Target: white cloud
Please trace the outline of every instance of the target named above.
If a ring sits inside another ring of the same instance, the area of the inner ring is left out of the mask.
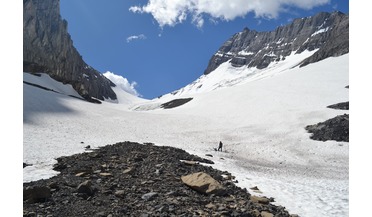
[[[117,75],[109,71],[105,72],[107,73],[103,73],[104,76],[110,80],[116,85],[124,91],[136,96],[140,96],[140,95],[135,88],[136,85],[137,87],[137,83],[134,81],[131,83],[125,78],[119,75]]]
[[[128,44],[130,42],[133,40],[142,39],[142,40],[146,39],[146,36],[143,34],[139,34],[141,35],[136,35],[130,36],[126,39]]]
[[[218,19],[228,21],[230,21],[238,17],[243,17],[250,12],[254,13],[257,18],[260,17],[272,19],[273,18],[277,18],[280,12],[284,11],[285,7],[290,6],[308,10],[314,7],[330,3],[330,0],[249,0],[149,0],[146,6],[133,6],[128,9],[135,13],[150,13],[158,23],[160,27],[169,26],[174,26],[177,24],[182,23],[186,20],[188,15],[190,16],[193,23],[200,29],[204,23],[204,16],[208,16],[213,19]]]

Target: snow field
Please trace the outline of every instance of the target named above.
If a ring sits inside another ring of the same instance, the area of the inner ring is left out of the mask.
[[[348,216],[349,162],[349,143],[331,141],[323,142],[310,140],[305,127],[348,112],[326,108],[330,104],[348,101],[348,64],[349,54],[340,57],[327,59],[302,68],[294,67],[300,58],[268,68],[267,74],[262,71],[252,80],[241,80],[238,85],[228,86],[214,90],[209,89],[199,92],[191,90],[175,96],[168,94],[162,98],[147,101],[133,98],[124,93],[115,90],[119,95],[119,103],[104,102],[99,105],[44,90],[24,84],[24,118],[23,133],[24,161],[34,165],[24,169],[24,182],[50,177],[56,174],[51,169],[56,157],[83,152],[85,146],[89,145],[93,148],[122,141],[151,142],[160,145],[177,147],[202,157],[206,154],[212,154],[215,168],[231,172],[238,180],[237,184],[255,194],[248,188],[256,186],[262,191],[262,195],[275,198],[276,203],[286,207],[290,212],[302,216]],[[180,107],[165,110],[157,108],[160,104],[181,97],[194,97],[191,101]],[[212,149],[217,147],[220,140],[224,143],[224,152],[216,152]],[[31,78],[24,72],[24,81]],[[32,76],[33,82],[42,82]],[[147,109],[139,110],[131,110],[138,107]],[[219,83],[217,78],[213,84]]]

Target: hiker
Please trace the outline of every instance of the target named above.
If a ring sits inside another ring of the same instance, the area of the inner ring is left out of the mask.
[[[222,147],[223,145],[221,141],[220,141],[218,149],[219,152],[221,150],[222,152]]]

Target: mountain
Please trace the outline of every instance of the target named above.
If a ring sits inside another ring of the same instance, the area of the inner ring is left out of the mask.
[[[50,0],[46,1],[40,0],[23,0],[23,71],[33,73],[43,72],[48,74],[54,79],[66,84],[71,84],[74,89],[83,97],[88,100],[98,102],[94,98],[101,100],[110,99],[116,101],[117,97],[112,88],[116,85],[99,72],[83,61],[82,57],[73,45],[73,42],[67,30],[68,26],[67,21],[62,19],[60,13],[60,0]]]
[[[349,53],[349,16],[340,12],[326,13],[328,12],[322,12],[310,17],[296,19],[291,23],[285,26],[281,26],[272,31],[266,32],[259,32],[245,28],[240,32],[235,34],[223,44],[215,54],[211,58],[208,65],[203,74],[198,79],[186,86],[169,94],[162,96],[162,98],[170,96],[186,96],[198,93],[205,92],[256,80],[271,76],[297,66],[302,67],[325,59],[329,57],[335,57]]]
[[[304,18],[295,19],[292,23],[285,26],[281,26],[270,32],[259,32],[246,28],[241,32],[234,35],[222,45],[218,51],[212,57],[204,73],[206,75],[210,73],[223,63],[229,61],[233,67],[240,67],[245,65],[249,67],[255,67],[258,69],[266,68],[271,62],[283,60],[293,52],[297,53],[301,53],[306,50],[311,51],[319,49],[316,53],[302,62],[301,66],[324,59],[331,56],[339,56],[349,52],[349,16],[340,12],[336,12],[330,13],[322,12],[313,16]]]

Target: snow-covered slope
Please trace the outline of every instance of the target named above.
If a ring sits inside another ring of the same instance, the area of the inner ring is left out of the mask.
[[[295,67],[297,60],[282,62],[263,71],[258,71],[246,77],[250,69],[238,69],[235,73],[227,66],[225,70],[232,74],[240,74],[236,78],[240,79],[239,85],[226,86],[211,91],[218,82],[227,83],[217,78],[205,79],[201,81],[206,90],[198,92],[195,85],[180,95],[169,95],[149,101],[134,100],[129,103],[110,103],[95,104],[71,97],[24,84],[24,123],[23,128],[24,162],[34,165],[24,168],[24,182],[49,177],[55,174],[51,169],[56,157],[82,152],[87,144],[94,148],[122,141],[149,142],[181,148],[191,153],[200,155],[211,154],[216,168],[232,172],[237,178],[239,186],[247,188],[258,186],[264,196],[275,198],[277,204],[284,206],[291,212],[304,216],[348,216],[349,194],[349,143],[332,141],[322,142],[310,140],[305,127],[348,112],[326,108],[329,105],[349,100],[348,86],[349,54],[343,56],[331,58],[299,68]],[[194,98],[190,102],[172,109],[161,109],[159,105],[170,100],[186,96]],[[224,152],[214,152],[220,140],[224,143]]]
[[[203,75],[195,81],[185,87],[171,93],[171,95],[178,96],[186,96],[192,94],[212,91],[220,88],[234,86],[240,84],[257,80],[276,75],[284,71],[292,68],[297,66],[305,59],[315,53],[318,49],[311,51],[305,51],[299,54],[294,51],[284,60],[279,61],[270,63],[269,66],[263,69],[258,69],[255,67],[250,67],[246,66],[236,67],[232,66],[230,61],[223,63],[212,72],[206,75]],[[170,94],[163,96],[166,97]]]
[[[72,85],[68,84],[64,85],[59,82],[58,82],[53,79],[48,75],[44,73],[33,74],[27,73],[23,73],[23,78],[24,82],[26,82],[30,84],[38,85],[40,86],[64,95],[68,95],[83,99],[73,88]]]

